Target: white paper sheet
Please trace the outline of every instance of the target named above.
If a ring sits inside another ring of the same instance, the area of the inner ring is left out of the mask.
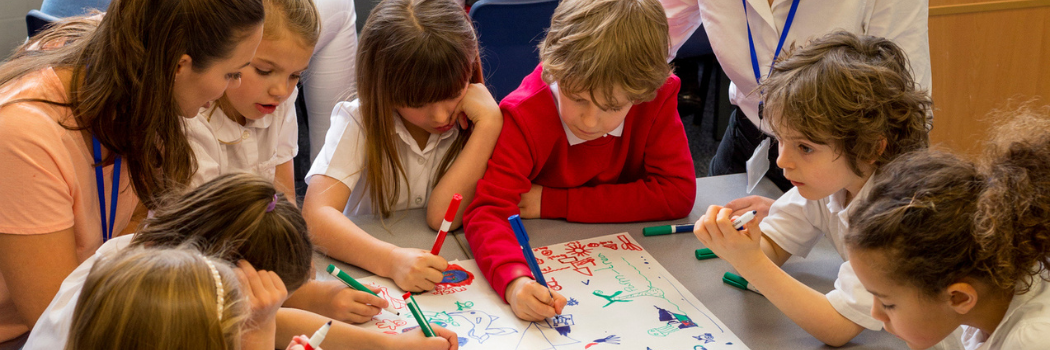
[[[748,349],[733,333],[626,233],[621,233],[533,249],[550,287],[570,299],[561,316],[541,322],[526,322],[517,318],[486,281],[473,260],[455,261],[445,275],[446,282],[433,291],[415,297],[428,321],[457,332],[461,349],[579,349],[602,350],[629,349]],[[419,327],[401,297],[402,293],[391,280],[374,276],[359,281],[383,288],[380,296],[391,302],[391,307],[402,313],[401,318],[384,312],[361,326],[368,329],[395,334]]]

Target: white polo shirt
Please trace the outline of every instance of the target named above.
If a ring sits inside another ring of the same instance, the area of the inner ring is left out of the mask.
[[[1028,293],[1014,296],[1003,318],[994,331],[989,336],[976,327],[962,326],[963,330],[962,340],[966,350],[988,350],[999,349],[1022,350],[1050,349],[1050,289],[1047,282],[1035,276],[1034,283]]]
[[[768,76],[773,56],[791,6],[791,0],[774,0],[771,6],[767,0],[747,0],[747,21],[741,0],[661,0],[669,20],[672,56],[702,23],[719,63],[732,82],[729,89],[729,96],[732,103],[740,108],[754,125],[759,125],[757,108],[760,97],[757,92],[752,93],[757,87],[751,60],[747,28],[750,22],[761,77]],[[928,31],[928,0],[801,0],[784,45],[785,52],[794,42],[796,47],[835,31],[844,30],[853,33],[887,38],[902,48],[908,57],[914,79],[922,88],[932,92]],[[771,133],[767,125],[761,125],[763,131]]]
[[[279,105],[274,112],[256,120],[247,120],[244,127],[230,119],[221,109],[216,106],[201,110],[197,116],[187,120],[186,127],[187,136],[198,163],[198,168],[191,180],[192,187],[198,186],[223,174],[234,172],[246,172],[258,175],[273,183],[276,166],[292,160],[298,151],[298,128],[294,106],[297,95],[297,88],[291,96]]]
[[[333,109],[330,126],[323,146],[306,177],[307,184],[314,175],[321,174],[340,181],[352,191],[343,213],[349,216],[373,214],[370,196],[370,189],[365,186],[366,159],[365,136],[361,120],[359,100],[339,102]],[[441,134],[431,134],[424,148],[420,148],[406,128],[400,116],[394,111],[395,137],[397,150],[407,177],[407,184],[402,181],[399,197],[394,207],[395,210],[411,209],[424,207],[428,200],[439,164],[454,142],[459,133],[457,126]],[[406,180],[397,175],[397,182]]]

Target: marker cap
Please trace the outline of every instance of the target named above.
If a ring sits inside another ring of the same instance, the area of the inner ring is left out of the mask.
[[[702,249],[697,249],[695,252],[695,256],[697,260],[704,260],[708,259],[717,258],[717,255],[714,253],[708,248],[704,248]]]
[[[643,228],[643,236],[647,236],[666,235],[672,233],[672,228],[669,224],[664,226],[660,226],[650,227]]]

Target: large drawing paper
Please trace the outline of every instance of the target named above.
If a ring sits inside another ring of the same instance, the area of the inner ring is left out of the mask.
[[[733,333],[626,233],[621,233],[533,249],[550,287],[570,300],[561,316],[541,322],[525,322],[515,317],[510,309],[491,288],[473,260],[453,261],[445,274],[445,280],[433,291],[414,296],[428,322],[454,330],[459,335],[460,349],[582,349],[603,350],[626,349],[748,349]],[[374,276],[359,281],[383,288],[380,296],[391,302],[391,307],[401,312],[402,317],[383,312],[361,327],[394,334],[418,327],[401,298],[401,292],[391,280]]]

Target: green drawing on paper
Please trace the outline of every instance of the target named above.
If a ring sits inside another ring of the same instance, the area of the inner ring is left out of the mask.
[[[601,290],[597,290],[592,293],[593,294],[604,299],[608,302],[603,306],[603,308],[611,305],[616,302],[629,302],[632,300],[620,300],[614,299],[619,295],[624,292],[620,291],[615,292],[611,295],[603,295]]]
[[[460,302],[455,302],[455,303],[457,307],[457,311],[462,311],[464,310],[473,308],[474,304],[472,301]]]

